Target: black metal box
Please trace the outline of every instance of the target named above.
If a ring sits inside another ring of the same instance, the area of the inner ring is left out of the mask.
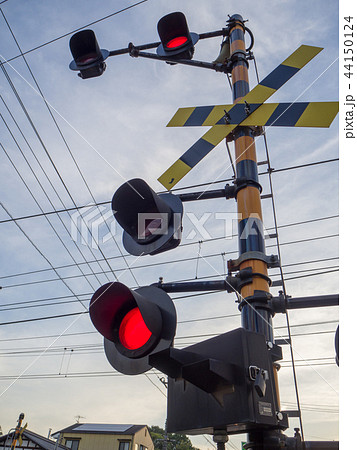
[[[203,342],[188,347],[183,350],[197,355],[198,360],[230,366],[233,382],[214,395],[199,388],[184,379],[184,375],[178,379],[169,378],[168,387],[168,405],[167,428],[169,432],[181,432],[187,434],[213,434],[215,429],[226,430],[229,434],[244,433],[253,430],[265,428],[284,428],[277,417],[278,410],[272,360],[264,335],[239,328]],[[256,384],[255,376],[260,368],[264,373],[264,395]],[[197,370],[197,377],[205,377],[205,371]]]

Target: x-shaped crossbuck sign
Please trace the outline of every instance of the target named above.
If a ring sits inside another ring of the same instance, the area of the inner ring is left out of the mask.
[[[157,179],[167,190],[171,189],[197,164],[215,147],[237,127],[254,126],[281,126],[304,127],[329,127],[338,112],[338,102],[303,102],[281,103],[263,103],[270,97],[294,75],[318,54],[323,48],[304,45],[303,44],[249,92],[235,104],[179,108],[167,126],[211,126],[210,130],[197,141],[168,169]]]

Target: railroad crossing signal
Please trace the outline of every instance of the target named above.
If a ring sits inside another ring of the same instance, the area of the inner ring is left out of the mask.
[[[210,130],[191,146],[176,162],[157,179],[168,191],[174,186],[219,143],[239,126],[283,126],[306,127],[328,127],[338,112],[338,102],[273,103],[269,104],[263,103],[323,49],[319,47],[302,45],[294,52],[256,86],[235,104],[185,108],[180,108],[169,122],[168,126],[211,126]]]
[[[88,30],[83,30],[73,35],[70,40],[70,49],[74,59],[69,66],[71,70],[79,70],[79,76],[84,79],[95,77],[102,75],[106,67],[104,60],[109,56],[109,51],[104,49],[100,49],[95,34],[92,30],[86,29]]]
[[[281,351],[275,352],[279,348],[274,345],[274,352],[267,344],[263,334],[239,328],[194,345],[181,349],[173,348],[173,341],[176,330],[176,311],[172,300],[164,290],[156,286],[147,286],[132,290],[120,282],[106,283],[95,292],[91,300],[89,310],[91,321],[96,328],[104,337],[104,349],[108,360],[115,370],[126,375],[136,375],[147,371],[154,367],[169,375],[168,396],[168,430],[194,433],[211,432],[224,423],[231,431],[238,432],[246,431],[257,426],[272,426],[278,428],[287,428],[286,417],[279,419],[275,413],[278,409],[277,397],[274,387],[273,361],[281,359]],[[239,408],[232,408],[233,404],[239,404]]]
[[[180,244],[181,238],[183,207],[181,200],[176,196],[170,193],[160,194],[156,194],[144,180],[136,178],[129,181],[120,186],[113,196],[112,203],[112,209],[116,220],[124,230],[123,237],[123,244],[126,250],[131,254],[136,256],[149,254],[154,255],[175,248]]]
[[[188,27],[184,13],[178,12],[174,12],[162,17],[159,21],[157,26],[159,35],[161,40],[161,44],[157,49],[157,54],[162,57],[177,59],[192,59],[194,52],[194,46],[200,38],[197,33],[190,33]]]
[[[176,330],[176,310],[170,297],[160,288],[153,286],[147,286],[132,290],[120,282],[106,283],[94,293],[91,300],[89,310],[91,320],[96,329],[104,336],[104,347],[107,358],[110,363],[117,371],[129,375],[134,375],[143,373],[152,368],[149,362],[149,357],[152,353],[164,350],[171,347]]]
[[[104,337],[105,353],[111,365],[119,372],[130,375],[142,373],[154,367],[168,375],[168,430],[194,434],[222,432],[232,433],[268,431],[267,438],[271,430],[288,428],[287,414],[280,411],[274,363],[282,358],[281,348],[272,343],[269,333],[263,334],[243,328],[236,329],[183,349],[173,348],[173,341],[176,329],[176,310],[167,292],[189,291],[194,286],[180,286],[161,283],[133,290],[118,282],[105,284],[95,292],[90,303],[90,317],[95,327]],[[234,104],[187,108],[180,108],[167,126],[211,126],[210,130],[160,177],[159,181],[169,190],[223,139],[241,127],[273,126],[328,127],[339,110],[337,102],[277,103],[268,104],[264,102],[323,49],[302,45],[251,91]],[[132,255],[155,254],[179,246],[183,207],[181,200],[170,193],[157,195],[143,180],[134,179],[121,186],[114,195],[112,203],[115,218],[124,229],[124,246]],[[154,48],[159,43],[136,47],[131,44],[125,50],[132,56],[140,56],[193,65],[191,59],[199,36],[189,32],[186,20],[182,13],[172,13],[162,18],[157,25],[161,41],[157,51],[159,56],[141,53],[141,48]],[[104,61],[109,55],[122,54],[123,50],[112,52],[101,50],[92,31],[86,30],[73,36],[70,45],[74,59],[69,68],[79,70],[82,79],[101,75],[105,69]],[[235,15],[228,21],[229,27],[219,34],[225,36],[227,32],[238,41],[247,29],[241,16]],[[271,317],[270,305],[265,291],[254,290],[254,294],[244,300],[254,308],[268,310],[267,317]],[[233,87],[235,100],[238,92],[248,91],[247,81],[239,76]],[[220,67],[221,71],[229,72],[236,63],[232,55],[230,62]],[[265,276],[261,273],[253,273],[252,267],[244,267],[236,277],[243,281],[243,270],[249,270],[252,275]],[[217,68],[217,63],[196,62],[202,67]],[[149,214],[140,225],[139,214]],[[335,341],[338,361],[338,330]],[[247,446],[256,446],[253,436]],[[241,51],[246,55],[250,50]]]

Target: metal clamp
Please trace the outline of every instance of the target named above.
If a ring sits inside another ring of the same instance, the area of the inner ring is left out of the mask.
[[[259,182],[258,182],[254,179],[244,177],[240,177],[235,180],[235,184],[237,185],[237,192],[238,192],[242,189],[246,188],[248,186],[253,186],[259,189],[259,192],[262,193],[262,187]]]
[[[231,69],[233,65],[240,62],[244,62],[247,66],[249,69],[249,63],[247,57],[248,56],[246,52],[242,50],[237,50],[231,55],[228,62],[228,65]]]
[[[264,309],[271,312],[271,306],[270,301],[273,295],[268,292],[259,290],[254,290],[254,294],[251,296],[246,297],[240,302],[239,307],[238,307],[241,312],[243,308],[243,307],[247,305],[248,304],[254,308]],[[255,275],[254,273],[253,276]]]
[[[253,282],[252,281],[253,272],[251,267],[247,267],[239,271],[239,272],[236,276],[232,276],[230,275],[226,277],[226,289],[228,293],[231,293],[236,291],[240,293],[243,286],[244,286]]]
[[[246,260],[260,260],[266,263],[268,268],[276,268],[280,267],[280,263],[279,259],[277,255],[266,255],[265,253],[257,251],[249,251],[241,255],[238,259],[234,260],[230,260],[227,262],[228,266],[228,272],[231,272],[239,270],[239,266]]]

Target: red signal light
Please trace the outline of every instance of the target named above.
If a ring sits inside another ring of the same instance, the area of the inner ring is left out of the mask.
[[[160,57],[167,58],[171,60],[192,59],[194,52],[194,46],[199,39],[199,35],[195,33],[190,33],[185,16],[182,12],[173,12],[161,18],[158,23],[157,27],[161,42],[157,49],[157,53]],[[176,64],[170,61],[169,64]]]
[[[146,344],[149,340],[152,335],[151,331],[147,327],[140,311],[138,307],[135,307],[128,312],[123,318],[119,328],[119,339],[122,345],[129,350],[135,350],[140,348]]]
[[[178,36],[180,37],[176,37],[168,42],[167,41],[166,47],[170,49],[174,49],[179,47],[186,43],[188,41],[187,37],[183,36]]]
[[[149,359],[151,354],[168,349],[172,344],[176,328],[176,313],[174,305],[167,293],[157,286],[147,286],[132,290],[118,281],[101,286],[93,295],[90,303],[89,312],[91,320],[96,329],[104,336],[104,343],[105,353],[110,364],[119,372],[130,375],[143,373],[152,368]]]

